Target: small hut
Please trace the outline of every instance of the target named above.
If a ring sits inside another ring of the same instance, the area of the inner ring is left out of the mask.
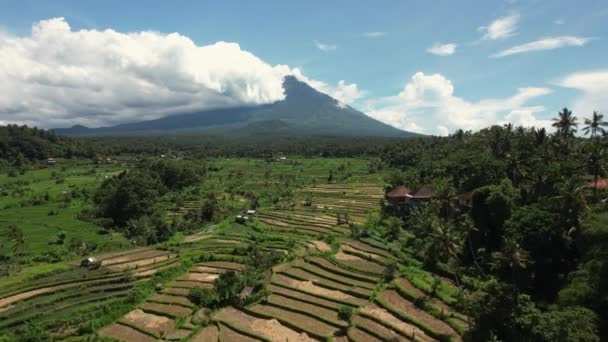
[[[250,297],[253,292],[254,288],[250,286],[247,286],[242,289],[242,290],[239,297],[241,302],[243,302],[248,298]]]

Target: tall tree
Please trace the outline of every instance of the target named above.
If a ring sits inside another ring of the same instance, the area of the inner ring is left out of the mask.
[[[606,130],[607,129],[603,128],[608,126],[608,122],[603,121],[604,115],[594,111],[591,119],[585,119],[585,126],[582,130],[584,133],[586,135],[590,133],[592,139],[597,137],[598,138],[606,134]]]
[[[560,137],[565,138],[573,136],[577,131],[578,124],[578,120],[572,113],[568,108],[564,108],[558,113],[558,117],[553,119],[554,123],[551,125],[557,129],[557,133]]]

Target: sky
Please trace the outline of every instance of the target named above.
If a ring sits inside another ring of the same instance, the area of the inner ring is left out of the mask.
[[[394,127],[426,134],[445,135],[460,129],[475,131],[490,125],[508,123],[551,128],[551,120],[562,107],[570,107],[578,118],[590,117],[594,110],[608,113],[608,1],[571,1],[549,0],[409,1],[402,0],[214,1],[59,1],[0,0],[0,124],[16,123],[48,128],[80,124],[92,127],[131,122],[208,109],[270,103],[283,99],[282,78],[291,74],[340,101]]]

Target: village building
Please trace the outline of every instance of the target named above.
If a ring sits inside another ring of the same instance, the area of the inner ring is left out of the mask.
[[[57,161],[55,158],[50,158],[49,156],[46,161],[46,165],[51,165],[49,166],[56,165]]]
[[[244,302],[253,292],[254,288],[250,286],[247,286],[242,289],[242,290],[239,297],[241,302]]]
[[[405,186],[398,186],[393,189],[385,193],[385,197],[388,202],[393,208],[397,214],[401,214],[405,215],[409,213],[411,209],[423,203],[429,202],[432,198],[432,189],[425,186],[415,189],[411,189]]]

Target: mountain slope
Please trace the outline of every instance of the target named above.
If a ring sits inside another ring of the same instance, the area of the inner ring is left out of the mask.
[[[56,133],[70,135],[142,135],[210,133],[259,134],[280,134],[346,136],[393,136],[397,137],[412,136],[417,134],[400,130],[376,120],[363,113],[341,103],[329,96],[317,91],[304,82],[298,81],[295,77],[287,76],[284,81],[286,99],[272,104],[250,107],[242,107],[212,110],[174,115],[158,119],[118,125],[109,127],[91,128],[80,126],[64,129],[55,129]]]

